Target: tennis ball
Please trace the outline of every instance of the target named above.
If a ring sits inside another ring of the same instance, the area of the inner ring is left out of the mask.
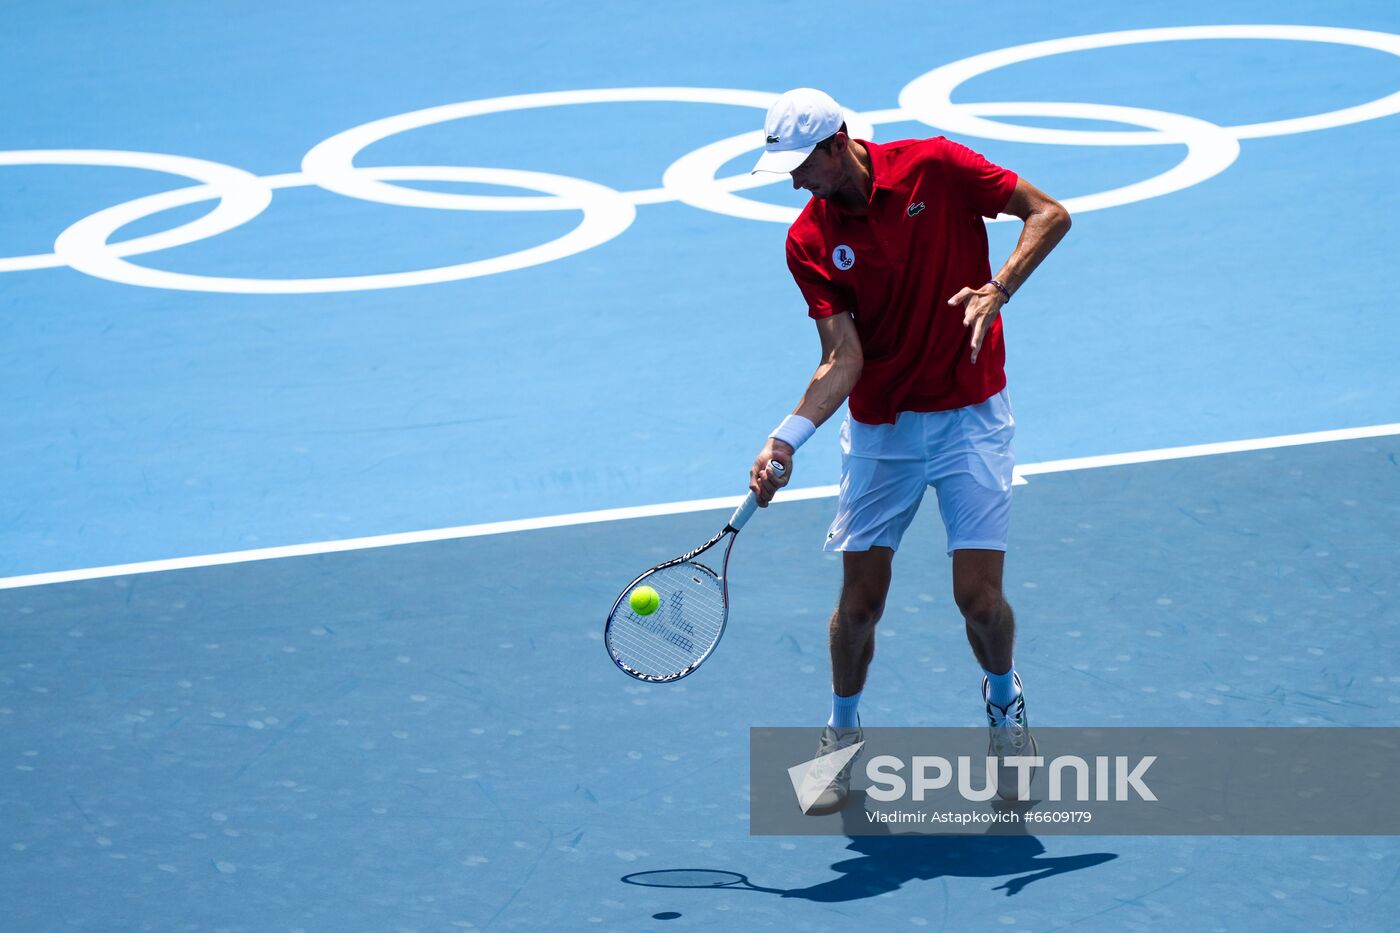
[[[634,589],[630,595],[630,606],[637,614],[645,616],[655,612],[661,602],[658,592],[652,587],[644,585]]]

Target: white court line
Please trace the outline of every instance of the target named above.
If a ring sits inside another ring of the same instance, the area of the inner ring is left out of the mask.
[[[0,578],[0,590],[156,572],[493,535],[540,529],[732,508],[745,497],[743,495],[611,509],[419,531],[284,546]],[[1399,423],[1060,460],[1018,466],[1016,470],[1019,485],[1025,476],[1215,455],[1400,434]],[[835,497],[839,486],[831,485],[780,491],[775,501],[793,501]]]

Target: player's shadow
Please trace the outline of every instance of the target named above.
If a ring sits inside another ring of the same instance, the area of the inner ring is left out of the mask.
[[[886,828],[883,835],[851,835],[848,849],[860,854],[830,866],[842,876],[804,888],[786,890],[782,896],[822,902],[840,902],[872,897],[899,889],[907,882],[948,876],[993,878],[1016,875],[995,888],[1012,897],[1033,882],[1102,864],[1117,858],[1116,853],[1095,853],[1057,857],[1045,855],[1047,851],[1040,839],[1028,833],[1023,822],[996,825],[981,836],[890,833],[887,824],[873,824]],[[850,830],[857,823],[867,832],[872,826],[866,821],[864,791],[854,791],[842,813],[843,826]]]
[[[855,901],[898,890],[908,882],[946,877],[993,878],[1014,876],[995,888],[1012,897],[1034,882],[1100,865],[1118,857],[1114,852],[1051,857],[1040,840],[1026,831],[1024,823],[996,824],[984,835],[936,835],[888,832],[888,824],[871,824],[866,820],[864,791],[853,791],[842,813],[842,823],[851,840],[847,848],[859,854],[830,866],[840,876],[807,887],[782,889],[755,886],[738,873],[691,869],[647,872],[623,877],[625,883],[670,887],[736,887],[794,898],[827,903]],[[866,834],[874,827],[885,827],[883,835],[855,834],[857,825]]]

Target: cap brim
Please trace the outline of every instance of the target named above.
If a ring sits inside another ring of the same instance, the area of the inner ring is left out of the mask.
[[[765,172],[785,174],[790,173],[800,166],[807,158],[815,148],[815,144],[804,148],[777,151],[767,150],[760,157],[752,170],[751,174]]]

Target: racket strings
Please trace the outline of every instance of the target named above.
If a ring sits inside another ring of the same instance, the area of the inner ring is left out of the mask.
[[[689,669],[709,651],[724,630],[726,608],[722,583],[710,568],[692,561],[656,570],[637,583],[656,589],[659,597],[658,608],[650,614],[642,615],[633,610],[628,599],[622,600],[609,627],[609,646],[616,658],[633,671],[649,677],[669,678]]]

